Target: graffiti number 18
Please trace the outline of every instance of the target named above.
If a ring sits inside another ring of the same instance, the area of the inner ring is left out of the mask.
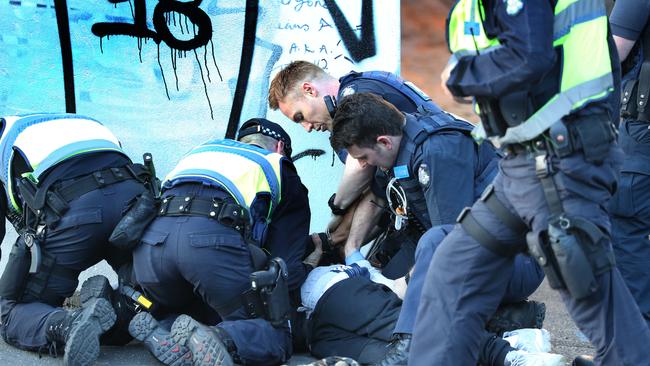
[[[155,31],[148,29],[146,22],[146,0],[133,0],[133,23],[109,22],[94,23],[91,29],[94,34],[99,37],[114,35],[126,35],[143,38],[151,38],[157,43],[164,42],[171,48],[182,51],[188,51],[204,46],[210,41],[212,34],[212,25],[209,17],[199,6],[203,0],[196,0],[189,2],[184,2],[173,0],[159,0],[154,9],[152,21]],[[170,15],[174,17],[183,15],[192,25],[194,32],[192,39],[179,39],[170,31]],[[130,1],[130,0],[106,0],[113,4]]]

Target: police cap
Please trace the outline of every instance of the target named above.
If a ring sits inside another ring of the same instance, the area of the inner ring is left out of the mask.
[[[284,153],[287,158],[291,158],[291,154],[292,150],[291,145],[291,139],[288,133],[278,124],[263,118],[252,118],[245,122],[240,128],[238,132],[237,140],[239,140],[245,136],[259,133],[284,143]]]

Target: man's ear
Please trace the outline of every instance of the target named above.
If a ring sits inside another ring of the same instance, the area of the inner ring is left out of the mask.
[[[312,97],[314,97],[318,96],[318,91],[314,84],[310,82],[303,82],[301,86],[303,94],[308,95]]]
[[[285,144],[283,141],[279,140],[278,140],[276,144],[274,152],[282,155],[285,156],[284,151]]]
[[[381,135],[377,137],[376,141],[378,145],[383,146],[388,150],[392,150],[393,146],[393,142],[390,136],[386,135]]]

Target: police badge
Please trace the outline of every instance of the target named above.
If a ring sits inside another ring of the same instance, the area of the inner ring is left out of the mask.
[[[427,187],[430,181],[430,177],[427,164],[421,164],[419,168],[418,169],[418,178],[419,182],[423,187]]]
[[[523,0],[504,0],[507,6],[506,11],[508,15],[512,16],[516,15],[520,12],[523,7]]]
[[[346,87],[341,91],[341,97],[343,97],[351,95],[355,93],[355,89],[354,86],[351,85]]]

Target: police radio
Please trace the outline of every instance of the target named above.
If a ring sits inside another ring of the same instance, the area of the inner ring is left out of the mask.
[[[335,118],[334,117],[336,113],[336,102],[335,98],[329,95],[325,95],[327,96],[324,96],[324,101],[327,109],[331,118]]]

